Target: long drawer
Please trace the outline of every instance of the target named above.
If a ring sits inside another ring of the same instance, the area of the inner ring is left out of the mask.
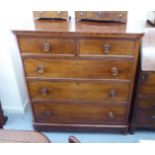
[[[139,94],[137,95],[142,96],[155,96],[155,85],[148,84],[144,84],[140,86]]]
[[[87,78],[106,79],[130,79],[132,76],[133,61],[121,60],[72,60],[68,59],[64,60],[60,59],[34,59],[30,58],[28,59],[24,59],[24,63],[26,75],[28,77],[37,77],[56,78]]]
[[[150,111],[155,111],[155,98],[139,98],[137,102],[137,108],[142,110],[147,111],[147,110]]]
[[[36,122],[47,123],[61,123],[88,124],[124,124],[125,120],[125,118],[126,108],[123,106],[107,106],[91,104],[69,103],[48,103],[41,102],[43,103],[34,103],[33,105],[35,116]]]
[[[153,85],[155,88],[155,72],[144,71],[141,73],[141,77],[140,77],[143,85]]]
[[[78,41],[79,45],[79,53],[82,55],[133,55],[133,53],[136,47],[135,46],[135,42],[132,40],[114,39],[102,38],[104,39],[81,39]]]
[[[22,53],[26,53],[41,54],[74,54],[75,52],[75,43],[74,39],[66,39],[68,38],[61,39],[57,39],[42,37],[37,38],[31,37],[20,37],[18,38],[20,50]]]
[[[113,101],[117,102],[122,101],[128,101],[130,84],[128,83],[121,83],[103,82],[105,83],[97,82],[58,82],[40,81],[29,81],[28,83],[31,99],[44,99],[51,100],[49,99],[58,100],[78,100],[97,101]]]
[[[145,126],[146,127],[149,125],[155,125],[155,111],[151,110],[150,111],[146,111],[142,110],[143,111],[138,110],[136,111],[136,115],[135,119],[137,123],[137,124],[141,124]]]

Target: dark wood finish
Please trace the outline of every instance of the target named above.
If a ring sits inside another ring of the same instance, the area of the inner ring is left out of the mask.
[[[35,120],[36,122],[49,123],[53,123],[72,124],[86,124],[105,125],[103,124],[110,125],[115,125],[119,124],[124,125],[125,123],[124,116],[126,115],[126,111],[124,106],[113,106],[107,105],[107,106],[100,104],[91,104],[71,103],[45,103],[39,102],[41,103],[37,103],[33,104],[34,111],[35,115]],[[76,108],[76,113],[75,111]]]
[[[138,79],[138,83],[136,95],[134,103],[134,111],[131,126],[131,132],[133,133],[136,128],[154,129],[155,129],[155,92],[154,94],[155,88],[155,72],[145,71],[141,71]]]
[[[79,100],[98,101],[117,101],[115,102],[124,101],[128,101],[129,95],[129,83],[117,83],[107,82],[103,83],[89,82],[50,82],[34,81],[30,81],[29,80],[28,85],[30,92],[31,99],[43,99],[66,100]]]
[[[129,125],[129,115],[131,108],[131,103],[139,50],[141,38],[144,34],[140,32],[135,33],[127,30],[125,24],[117,23],[112,24],[110,23],[78,22],[73,23],[72,19],[70,22],[67,21],[65,26],[61,28],[61,24],[65,25],[64,21],[62,22],[55,21],[45,22],[37,21],[38,30],[30,29],[14,31],[16,35],[19,46],[29,93],[34,118],[33,125],[36,130],[77,131],[96,131],[127,132]],[[42,44],[45,40],[47,44],[44,47],[44,51],[41,50]],[[55,46],[51,52],[50,49],[49,44]]]
[[[0,128],[3,128],[4,120],[3,113],[1,105],[1,102],[0,105]]]
[[[0,102],[0,128],[3,128],[3,124],[4,126],[8,118],[7,117],[3,115],[3,112],[2,107]]]
[[[70,144],[71,143],[82,143],[74,136],[69,136],[68,140]]]
[[[38,132],[30,131],[25,131],[9,130],[0,130],[0,143],[50,143],[49,139],[44,135]]]
[[[75,17],[77,21],[84,20],[91,20],[102,21],[106,21],[119,22],[126,23],[127,21],[127,12],[125,11],[76,11],[75,13]]]
[[[99,60],[84,60],[76,59],[78,60],[68,59],[63,60],[54,58],[52,59],[34,59],[30,58],[28,59],[24,59],[24,63],[26,75],[28,77],[32,77],[53,78],[84,78],[89,79],[87,78],[104,79],[130,79],[132,75],[132,69],[133,63],[132,61],[124,60],[114,60],[116,59],[107,60],[103,59]]]
[[[66,11],[33,11],[34,20],[45,19],[68,19],[68,12]]]

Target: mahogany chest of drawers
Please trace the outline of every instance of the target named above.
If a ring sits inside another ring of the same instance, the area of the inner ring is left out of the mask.
[[[53,21],[49,23],[45,22],[39,24],[48,24],[49,29],[44,29],[42,25],[39,30],[19,30],[13,31],[16,35],[24,68],[26,80],[34,118],[33,119],[33,125],[36,130],[83,131],[102,131],[127,132],[129,125],[129,117],[131,106],[131,101],[139,52],[140,42],[143,35],[142,33],[126,33],[126,25],[117,24],[111,25],[103,23],[94,24],[85,22],[78,23],[66,22],[68,29],[65,28],[60,30],[59,26],[66,23],[59,21]],[[58,26],[58,30],[56,32],[56,26],[52,32],[52,26],[53,24]]]

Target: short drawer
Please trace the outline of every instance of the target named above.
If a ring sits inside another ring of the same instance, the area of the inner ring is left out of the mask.
[[[79,40],[79,51],[81,55],[133,55],[133,54],[135,47],[135,42],[132,40],[115,39],[110,39],[105,38],[101,39],[83,39]]]
[[[155,125],[155,111],[147,111],[143,110],[141,111],[136,111],[136,113],[135,120],[137,124],[140,124],[145,126],[146,128],[148,124],[149,125]]]
[[[137,103],[136,103],[138,107],[137,106],[138,109],[147,110],[154,110],[155,112],[155,98],[141,98],[139,99],[138,99]]]
[[[42,38],[38,38],[24,37],[20,37],[18,38],[19,44],[19,48],[20,46],[21,53],[25,53],[40,54],[74,54],[75,52],[75,41],[71,39],[63,38],[65,39],[56,39]]]
[[[43,103],[34,103],[33,106],[34,111],[35,115],[36,122],[41,123],[64,123],[83,124],[112,124],[116,125],[119,124],[124,124],[125,121],[126,109],[124,106],[115,106],[117,107],[109,106],[105,107],[105,106],[93,104],[89,104],[71,103],[48,103],[41,102]]]
[[[28,77],[37,77],[56,78],[84,78],[89,79],[87,78],[93,79],[91,78],[100,79],[130,79],[132,76],[133,61],[121,60],[71,60],[63,59],[65,60],[53,59],[34,59],[28,58],[30,59],[24,59],[24,63],[26,75]]]
[[[124,102],[128,101],[130,84],[128,83],[123,83],[103,82],[60,82],[40,81],[29,81],[28,84],[30,92],[31,99],[35,99],[39,100],[41,99],[52,100],[74,100],[81,101],[79,100],[94,101],[113,101],[117,102],[121,101]]]

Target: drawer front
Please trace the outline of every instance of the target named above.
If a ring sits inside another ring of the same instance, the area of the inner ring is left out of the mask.
[[[155,111],[147,111],[143,110],[145,111],[136,111],[136,115],[135,120],[137,124],[139,124],[143,125],[147,127],[147,125],[155,125]]]
[[[112,12],[108,11],[90,11],[92,12],[88,11],[77,11],[75,12],[76,20],[86,19],[99,20],[112,21],[116,21],[125,23],[127,19],[127,12],[123,11],[115,11],[117,12],[113,11]]]
[[[124,124],[125,120],[125,112],[126,110],[124,106],[115,106],[117,107],[109,106],[105,106],[88,104],[68,103],[48,103],[50,104],[44,103],[38,103],[40,104],[35,103],[33,105],[35,116],[37,122],[48,123],[60,123],[87,124]]]
[[[22,53],[26,53],[43,54],[74,54],[75,52],[75,41],[71,39],[54,39],[42,38],[38,38],[20,37],[22,38],[18,38],[20,49]]]
[[[155,112],[155,98],[140,98],[142,99],[138,99],[137,103],[138,107],[138,109],[147,110],[154,110]]]
[[[142,96],[155,96],[155,85],[152,85],[142,84],[139,91],[139,95]]]
[[[80,54],[83,55],[133,55],[134,50],[135,46],[135,44],[133,40],[129,40],[115,39],[104,39],[104,38],[100,40],[99,39],[93,40],[95,39],[83,39],[79,40],[79,46]]]
[[[142,85],[154,85],[155,88],[155,72],[149,72],[145,71],[147,72],[143,72],[142,71],[141,76]]]
[[[132,74],[132,61],[114,60],[69,60],[49,59],[25,59],[24,62],[26,76],[31,77],[39,77],[58,78],[87,78],[106,79],[130,79]]]
[[[74,100],[99,101],[116,101],[114,102],[121,101],[128,101],[129,91],[129,83],[113,83],[111,82],[107,83],[103,83],[97,82],[99,83],[93,82],[54,82],[34,81],[30,81],[28,82],[30,93],[30,95],[32,99],[44,99],[51,100],[49,99],[58,100]]]
[[[46,18],[62,18],[67,19],[68,17],[68,12],[66,11],[34,11],[33,14],[35,19]]]

